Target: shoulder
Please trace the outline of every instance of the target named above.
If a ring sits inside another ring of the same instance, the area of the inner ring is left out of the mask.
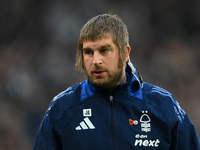
[[[64,106],[65,104],[65,108],[67,106],[69,107],[76,104],[77,103],[78,103],[80,98],[79,97],[81,89],[81,85],[80,84],[76,84],[72,86],[67,88],[67,89],[61,92],[53,98],[52,102],[51,102],[53,105],[59,103]]]
[[[49,113],[50,111],[54,114],[58,114],[56,115],[63,114],[61,113],[70,107],[74,107],[73,106],[78,104],[80,102],[79,98],[80,100],[80,92],[81,88],[80,84],[76,84],[72,86],[67,88],[67,89],[61,92],[57,95],[54,97],[49,106],[46,113]]]
[[[158,101],[162,100],[161,102],[167,101],[167,102],[171,103],[173,101],[173,97],[171,93],[164,89],[158,86],[148,83],[144,82],[143,87],[143,91],[146,97],[151,98],[151,100],[160,100]]]
[[[169,122],[173,122],[174,120],[174,123],[178,121],[182,122],[186,114],[185,112],[180,105],[176,100],[171,93],[164,89],[158,86],[152,84],[146,83],[145,82],[143,88],[143,92],[144,100],[150,105],[148,106],[157,111],[157,113],[160,113],[165,116],[165,117]]]
[[[80,84],[76,84],[68,88],[62,92],[61,91],[58,95],[54,97],[49,106],[47,110],[43,119],[43,123],[45,128],[47,128],[53,125],[55,125],[55,127],[57,130],[59,125],[62,126],[62,121],[60,121],[62,117],[64,112],[65,112],[71,108],[80,104],[80,100],[79,102],[80,96],[79,97],[80,89]],[[68,120],[66,119],[65,119],[66,121]]]
[[[92,86],[89,82],[90,81],[86,80],[82,82],[74,85],[68,88],[54,97],[50,105],[49,106],[48,110],[52,109],[53,107],[54,112],[59,113],[61,113],[67,109],[79,105],[83,102],[83,100],[87,99],[89,97],[93,96],[94,92],[94,88]]]

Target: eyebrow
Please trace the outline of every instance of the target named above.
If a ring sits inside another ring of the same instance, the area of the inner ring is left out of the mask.
[[[111,47],[111,45],[109,44],[107,44],[102,46],[98,49],[103,49]]]
[[[99,47],[98,46],[98,50],[105,49],[111,47],[111,45],[110,44],[106,44],[104,45],[103,45]],[[86,48],[82,48],[83,51],[90,50],[92,50],[92,48],[88,47],[84,47]]]

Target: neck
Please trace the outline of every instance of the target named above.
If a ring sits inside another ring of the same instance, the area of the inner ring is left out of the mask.
[[[122,77],[119,84],[122,84],[127,82],[127,78],[125,70],[125,67],[123,70]]]

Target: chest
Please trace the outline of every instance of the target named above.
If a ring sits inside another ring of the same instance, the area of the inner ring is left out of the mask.
[[[158,114],[152,113],[152,110],[148,106],[145,101],[137,99],[131,98],[126,97],[122,99],[122,97],[115,97],[111,95],[106,98],[97,98],[93,97],[85,102],[78,106],[79,108],[75,110],[68,111],[67,110],[68,114],[63,114],[63,126],[59,132],[60,134],[63,147],[79,149],[85,147],[88,149],[102,149],[107,150],[114,149],[118,150],[123,149],[129,150],[130,149],[162,149],[164,150],[169,148],[170,142],[170,134],[171,130],[167,122],[163,118],[162,114]],[[65,118],[70,116],[70,119],[66,119],[69,122],[65,122]]]

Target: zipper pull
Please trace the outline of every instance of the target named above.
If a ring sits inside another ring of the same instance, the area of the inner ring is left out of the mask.
[[[113,100],[113,96],[111,94],[109,98],[112,103]]]

